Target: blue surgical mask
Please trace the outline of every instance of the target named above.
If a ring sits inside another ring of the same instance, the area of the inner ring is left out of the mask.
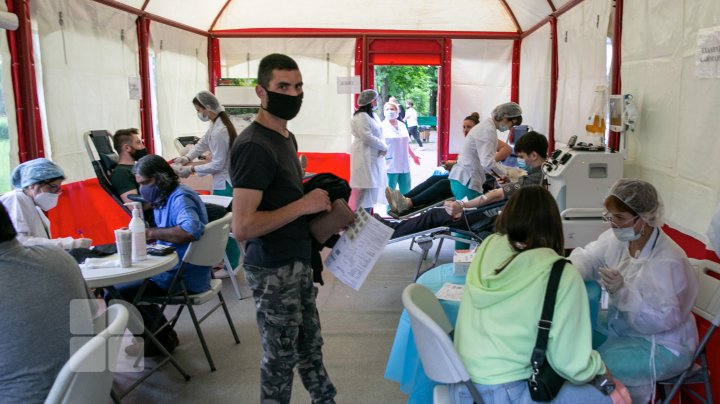
[[[528,166],[527,165],[525,159],[522,159],[518,158],[517,161],[517,167],[519,168],[527,171]]]
[[[504,132],[509,130],[510,129],[509,126],[501,124],[498,129],[500,132]]]
[[[197,112],[197,115],[200,120],[204,122],[210,121],[209,120],[209,118],[201,113],[202,112]]]
[[[613,227],[612,229],[615,236],[619,241],[626,242],[633,241],[639,239],[641,235],[640,233],[635,233],[634,226],[629,227],[619,228]]]
[[[140,185],[139,190],[140,194],[144,200],[152,204],[158,202],[160,195],[160,191],[157,185],[153,184],[149,185]]]
[[[397,119],[398,115],[398,112],[394,110],[385,110],[384,113],[386,118],[392,120],[393,120]]]

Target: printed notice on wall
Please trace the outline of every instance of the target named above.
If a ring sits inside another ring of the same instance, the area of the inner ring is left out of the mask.
[[[695,76],[698,78],[720,78],[720,26],[716,27],[698,30],[697,38],[696,63]]]
[[[360,93],[360,76],[352,76],[350,77],[337,77],[337,94],[351,94]]]
[[[129,77],[128,80],[129,100],[140,100],[141,98],[140,77]]]
[[[324,263],[337,279],[357,291],[363,284],[382,253],[387,242],[393,233],[393,229],[383,224],[361,208],[355,214],[355,220],[341,236],[326,259]]]

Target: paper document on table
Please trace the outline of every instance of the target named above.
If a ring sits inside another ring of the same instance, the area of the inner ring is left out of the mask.
[[[232,197],[216,195],[199,195],[200,199],[205,203],[209,203],[221,206],[227,208],[232,201]]]
[[[435,294],[438,299],[452,301],[461,301],[462,296],[464,288],[464,285],[457,284],[445,283],[439,291]]]
[[[364,210],[360,208],[355,214],[355,220],[341,236],[326,259],[324,263],[333,274],[338,279],[355,290],[359,290],[382,253],[387,242],[393,233],[393,229],[385,225],[373,217]]]

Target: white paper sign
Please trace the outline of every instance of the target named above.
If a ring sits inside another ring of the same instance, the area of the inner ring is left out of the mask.
[[[355,220],[343,234],[326,259],[324,263],[337,279],[357,291],[361,287],[382,253],[387,242],[390,238],[394,230],[374,218],[363,209],[359,209],[355,214]]]
[[[709,28],[699,30],[697,36],[696,65],[695,74],[697,78],[720,78],[720,26],[718,27]]]
[[[438,299],[452,301],[461,301],[464,289],[464,285],[458,284],[445,283],[439,291],[435,294]]]
[[[349,77],[337,77],[337,94],[351,94],[360,93],[361,89],[359,76],[353,76]]]
[[[140,77],[129,77],[128,80],[129,100],[141,100],[141,92]]]

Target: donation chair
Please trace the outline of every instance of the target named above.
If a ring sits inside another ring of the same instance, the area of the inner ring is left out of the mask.
[[[102,316],[96,322],[96,328],[100,322],[104,329],[91,338],[72,355],[60,371],[45,401],[45,404],[101,403],[107,402],[111,394],[113,379],[113,371],[116,367],[118,353],[120,348],[121,342],[129,317],[129,313],[126,307],[120,304],[115,304],[110,306]]]
[[[165,324],[158,328],[153,327],[150,329],[157,329],[156,334],[169,325],[175,326],[183,309],[187,307],[211,370],[215,371],[216,369],[200,326],[203,321],[219,308],[222,307],[236,344],[241,343],[221,291],[223,282],[219,279],[211,279],[209,290],[198,294],[189,294],[182,279],[182,274],[187,264],[210,267],[223,260],[225,247],[231,226],[231,214],[226,214],[223,218],[211,222],[206,225],[204,235],[198,240],[191,242],[183,258],[181,265],[169,287],[170,291],[174,290],[176,284],[180,284],[180,292],[170,292],[167,296],[159,297],[144,297],[140,299],[140,304],[160,304],[162,312],[167,305],[178,305],[179,307],[175,315]],[[198,320],[194,307],[201,305],[211,300],[217,295],[219,302],[214,306],[202,317]]]
[[[706,395],[705,399],[693,389],[685,389],[685,391],[694,397],[700,403],[713,403],[708,366],[706,355],[706,347],[716,329],[720,326],[720,278],[720,264],[707,260],[691,260],[698,279],[698,293],[693,309],[694,314],[708,321],[711,325],[702,337],[692,359],[691,365],[677,377],[656,382],[660,387],[660,397],[665,396],[665,386],[671,386],[670,391],[662,401],[663,404],[669,404],[682,387],[691,384],[703,384]],[[715,276],[710,275],[712,272]]]
[[[410,284],[403,290],[402,297],[403,305],[409,316],[414,339],[424,371],[431,380],[444,384],[435,386],[433,393],[433,404],[453,402],[447,385],[461,383],[466,386],[473,398],[475,403],[482,404],[481,396],[472,381],[457,352],[449,335],[453,328],[438,300],[432,292],[424,286],[416,284]]]
[[[174,145],[177,151],[182,155],[184,155],[183,152],[186,146],[195,144],[201,139],[196,136],[181,136],[174,139]]]
[[[112,135],[107,130],[91,130],[83,134],[84,143],[96,176],[101,187],[119,206],[131,216],[132,214],[128,208],[123,202],[112,184],[110,179],[112,170],[117,164],[119,157],[113,148],[112,141]]]

